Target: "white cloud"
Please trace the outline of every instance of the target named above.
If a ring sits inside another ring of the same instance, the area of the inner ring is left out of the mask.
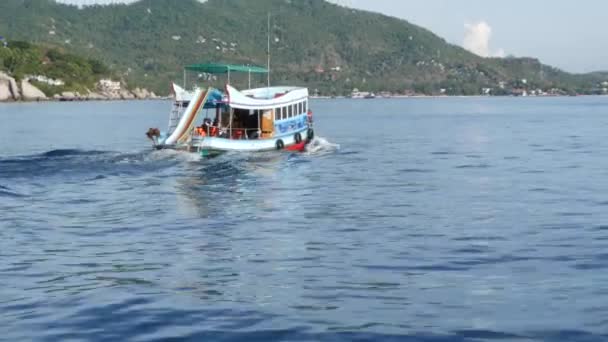
[[[464,48],[482,57],[505,57],[505,51],[501,48],[494,52],[491,52],[490,44],[492,33],[492,28],[486,21],[480,21],[474,24],[466,23],[464,25],[466,30],[463,45]]]

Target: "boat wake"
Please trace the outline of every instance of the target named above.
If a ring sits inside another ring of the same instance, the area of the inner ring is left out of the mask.
[[[132,175],[150,172],[156,172],[179,164],[185,161],[196,161],[198,157],[171,151],[138,151],[125,153],[108,151],[69,149],[58,149],[38,154],[0,158],[0,179],[12,179],[51,178],[56,177],[66,180],[73,181],[95,179],[101,179],[109,176]]]
[[[283,159],[281,154],[271,152],[251,155],[252,154],[229,153],[221,157],[216,161],[207,160],[198,154],[172,150],[149,150],[126,152],[74,149],[57,149],[37,154],[0,158],[0,179],[8,180],[38,178],[50,178],[57,177],[63,180],[72,181],[101,179],[114,176],[142,174],[152,172],[159,173],[175,167],[190,169],[198,167],[202,164],[215,164],[223,162],[234,164],[242,162],[246,164],[260,164],[275,163]],[[340,149],[339,145],[330,142],[322,137],[316,137],[306,148],[304,155],[313,156],[325,155],[333,153]],[[0,187],[3,196],[15,195],[14,189]]]
[[[306,147],[305,153],[309,155],[322,155],[334,153],[340,149],[340,145],[329,142],[328,140],[322,137],[315,137]]]
[[[24,197],[23,195],[13,191],[13,190],[7,187],[0,185],[0,198],[3,197]]]
[[[161,150],[156,150],[152,152],[149,156],[149,160],[163,160],[172,159],[177,161],[186,162],[199,162],[203,160],[200,154],[174,150],[170,149],[165,149]]]

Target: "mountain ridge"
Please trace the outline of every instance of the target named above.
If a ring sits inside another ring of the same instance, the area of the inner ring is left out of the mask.
[[[489,88],[494,95],[507,94],[514,89],[558,89],[565,93],[594,93],[607,76],[603,73],[573,74],[543,64],[536,58],[483,58],[447,41],[428,30],[401,19],[378,13],[348,8],[321,0],[259,0],[254,2],[241,0],[209,0],[204,3],[193,0],[141,0],[132,4],[96,5],[80,8],[47,0],[5,0],[0,6],[0,35],[45,45],[60,46],[67,51],[101,59],[132,86],[144,85],[157,91],[166,92],[169,82],[181,80],[182,68],[185,64],[214,61],[246,63],[266,65],[267,13],[271,12],[271,55],[273,83],[304,85],[326,94],[346,94],[355,89],[409,93],[468,95],[479,94]]]

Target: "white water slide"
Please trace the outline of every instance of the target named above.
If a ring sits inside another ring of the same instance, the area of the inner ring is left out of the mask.
[[[209,92],[205,89],[197,89],[188,106],[181,117],[179,122],[175,129],[168,138],[164,142],[165,145],[173,145],[177,143],[182,143],[187,141],[200,113],[202,112],[201,110],[205,103]]]

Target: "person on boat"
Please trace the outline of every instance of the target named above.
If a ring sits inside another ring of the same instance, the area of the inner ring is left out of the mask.
[[[198,126],[200,127],[196,127],[196,131],[197,135],[202,136],[204,137],[206,134],[205,130],[203,126]]]
[[[203,127],[204,129],[206,134],[209,135],[210,135],[211,119],[207,118],[205,118],[203,122],[202,128]]]
[[[259,139],[260,135],[260,131],[258,130],[254,130],[249,133],[248,139]]]
[[[218,137],[223,138],[228,138],[228,129],[225,127],[221,127],[223,128],[219,128],[219,130]]]
[[[216,117],[213,121],[210,128],[210,136],[218,136],[219,130],[219,123],[217,117]]]

